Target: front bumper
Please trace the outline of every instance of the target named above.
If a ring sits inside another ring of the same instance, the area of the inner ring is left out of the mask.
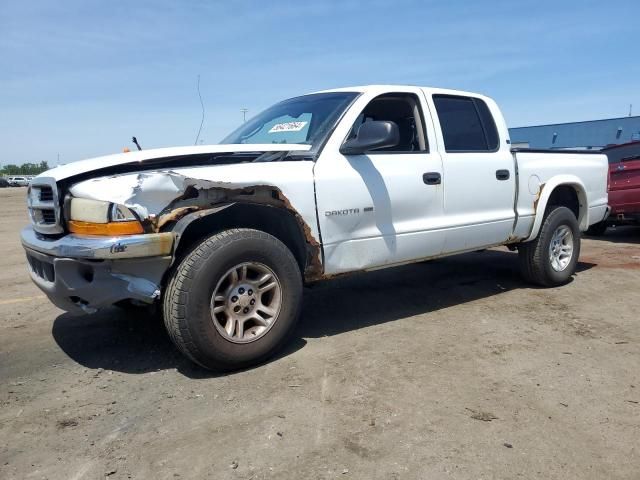
[[[58,238],[45,237],[34,231],[32,227],[27,227],[21,233],[21,240],[26,252],[31,278],[56,306],[72,313],[91,313],[100,308],[128,299],[151,303],[159,296],[162,277],[171,264],[174,238],[172,233],[145,234],[116,237],[97,237],[68,235]]]

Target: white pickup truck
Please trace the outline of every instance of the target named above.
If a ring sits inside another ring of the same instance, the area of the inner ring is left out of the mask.
[[[129,302],[160,304],[168,332],[179,349],[196,363],[212,369],[238,369],[265,359],[286,341],[299,315],[304,284],[355,271],[376,269],[503,245],[518,250],[524,279],[547,287],[568,282],[578,262],[581,232],[607,217],[607,159],[604,155],[570,151],[512,150],[506,124],[494,100],[474,93],[408,86],[365,86],[324,91],[289,99],[274,105],[244,124],[218,145],[157,149],[118,154],[68,164],[42,174],[31,182],[27,200],[32,224],[21,232],[32,279],[58,307],[71,312],[90,313],[101,307]]]

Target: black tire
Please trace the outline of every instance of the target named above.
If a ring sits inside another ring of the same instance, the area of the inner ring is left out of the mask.
[[[607,223],[606,221],[602,221],[597,223],[590,226],[586,232],[587,235],[592,236],[602,236],[605,234],[607,227]]]
[[[285,245],[274,237],[264,232],[248,229],[232,229],[215,234],[204,240],[185,256],[170,277],[163,300],[163,312],[165,324],[171,339],[181,352],[198,364],[207,369],[225,371],[244,368],[262,361],[275,353],[286,341],[295,327],[302,303],[302,281],[300,269],[294,257]],[[282,295],[279,310],[267,332],[249,343],[235,343],[224,336],[214,324],[211,311],[211,298],[218,283],[229,270],[244,262],[258,262],[272,270],[280,283]]]
[[[552,287],[567,283],[575,272],[580,250],[580,232],[577,219],[571,210],[562,206],[549,206],[537,238],[532,241],[520,244],[518,248],[520,266],[523,277],[529,282],[546,287]],[[563,225],[569,228],[573,236],[573,251],[570,261],[562,271],[556,271],[552,266],[549,250],[554,232]]]

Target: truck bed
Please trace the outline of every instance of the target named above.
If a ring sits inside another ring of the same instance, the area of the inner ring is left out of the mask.
[[[542,215],[535,216],[538,204],[546,205],[550,193],[558,185],[566,185],[577,190],[580,205],[587,204],[586,213],[579,218],[580,228],[584,231],[592,224],[604,219],[607,213],[607,177],[602,173],[608,161],[605,155],[597,151],[569,150],[553,150],[514,148],[512,151],[518,179],[515,210],[517,216],[513,237],[519,239],[525,239],[537,234],[537,223],[542,220]]]

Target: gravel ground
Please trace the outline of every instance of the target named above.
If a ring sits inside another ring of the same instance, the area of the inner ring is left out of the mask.
[[[27,221],[24,205],[25,189],[1,189],[2,218],[0,232],[0,386],[0,479],[178,479],[440,479],[540,478],[545,479],[640,479],[640,349],[639,344],[640,228],[616,228],[601,239],[584,239],[579,273],[569,285],[553,289],[532,288],[519,279],[515,254],[499,249],[343,278],[306,289],[302,320],[288,348],[266,365],[227,375],[214,375],[187,362],[172,346],[160,321],[113,308],[92,316],[72,317],[52,306],[29,280],[18,234]]]

